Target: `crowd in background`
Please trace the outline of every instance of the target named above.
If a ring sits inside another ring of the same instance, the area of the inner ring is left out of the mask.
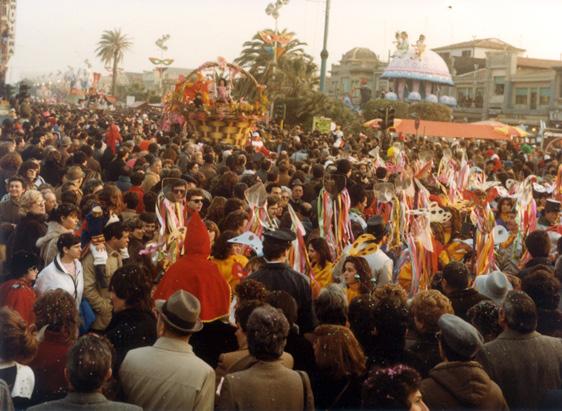
[[[447,203],[440,203],[452,218],[431,223],[430,281],[423,287],[413,287],[412,265],[404,254],[407,244],[391,240],[394,221],[385,210],[381,183],[399,185],[405,169],[396,172],[379,158],[393,155],[384,138],[340,130],[327,134],[260,124],[247,147],[231,147],[218,142],[203,142],[182,127],[161,128],[160,112],[92,111],[66,106],[47,106],[23,100],[3,123],[0,141],[0,257],[3,266],[0,287],[0,409],[230,410],[373,409],[417,410],[438,409],[557,409],[562,400],[562,317],[560,293],[562,244],[557,230],[561,208],[557,191],[559,157],[523,143],[462,140],[448,141],[399,135],[404,161],[412,165],[432,154],[432,165],[418,179],[433,197],[443,195],[434,177],[440,160],[447,152],[460,153],[490,181],[496,181],[508,191],[513,181],[521,183],[534,176],[535,229],[520,239],[516,208],[519,198],[510,196],[491,200],[496,225],[506,228],[507,240],[495,247],[496,264],[488,273],[477,273],[473,223]],[[340,190],[348,194],[349,243],[338,253],[322,233],[322,192],[329,174],[345,176]],[[256,219],[247,191],[262,183],[265,191],[261,251],[240,240]],[[296,243],[307,251],[305,270],[295,271]],[[295,231],[295,218],[303,225]]]

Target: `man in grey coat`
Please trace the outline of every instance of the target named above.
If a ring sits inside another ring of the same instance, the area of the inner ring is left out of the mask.
[[[491,378],[501,387],[510,409],[536,409],[547,391],[560,388],[562,384],[562,340],[557,338],[542,335],[536,331],[537,323],[537,312],[535,304],[528,295],[520,291],[510,291],[501,307],[499,321],[504,331],[494,340],[487,343],[479,354],[478,359]]]
[[[112,377],[112,357],[110,344],[105,338],[90,334],[80,338],[69,352],[65,371],[65,375],[68,381],[70,390],[66,397],[60,400],[51,401],[29,408],[30,411],[56,411],[73,410],[96,411],[143,411],[140,407],[126,403],[109,401],[101,392],[102,385]]]

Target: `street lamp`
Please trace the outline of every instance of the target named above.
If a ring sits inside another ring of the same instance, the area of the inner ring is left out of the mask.
[[[321,60],[320,81],[319,88],[321,92],[325,92],[325,82],[327,61],[328,57],[327,42],[328,34],[329,20],[330,0],[326,0],[325,16],[324,35],[323,44],[323,48],[321,52]]]

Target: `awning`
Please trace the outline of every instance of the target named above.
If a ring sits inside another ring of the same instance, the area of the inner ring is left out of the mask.
[[[420,120],[417,134],[421,136],[435,137],[454,138],[488,139],[493,140],[511,140],[511,136],[501,132],[495,127],[491,125],[487,125],[468,123],[443,122]],[[403,119],[393,128],[399,133],[416,135],[415,120],[411,119]]]

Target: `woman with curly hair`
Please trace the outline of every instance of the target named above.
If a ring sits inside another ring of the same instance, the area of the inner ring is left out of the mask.
[[[311,381],[317,409],[359,409],[361,405],[361,385],[366,368],[366,358],[360,345],[349,328],[342,325],[319,325],[314,331],[314,354],[318,371],[311,376]]]
[[[333,282],[333,278],[332,274],[334,266],[333,264],[331,255],[327,241],[323,238],[317,237],[310,240],[308,244],[308,253],[311,264],[310,273],[316,287],[320,289],[326,287]]]
[[[41,330],[45,327],[42,341],[40,342],[37,354],[29,365],[34,370],[36,381],[33,402],[37,403],[62,398],[67,393],[67,385],[64,373],[64,367],[67,354],[78,337],[79,316],[74,298],[67,292],[61,289],[56,289],[45,292],[37,301],[34,307],[36,319],[36,328]]]
[[[412,357],[415,367],[425,379],[428,375],[430,370],[441,361],[436,333],[439,331],[438,322],[439,318],[444,314],[454,314],[452,303],[447,297],[437,290],[426,290],[418,293],[413,299],[410,308],[410,312],[414,324],[417,337],[414,343],[408,350]]]
[[[233,290],[236,286],[246,275],[244,268],[248,262],[248,260],[242,253],[242,247],[238,244],[231,243],[230,240],[238,235],[236,232],[228,230],[223,232],[214,243],[211,251],[212,261],[215,263],[219,271]]]
[[[113,315],[111,321],[106,330],[106,336],[115,347],[116,353],[113,369],[116,373],[128,351],[132,349],[152,345],[157,339],[156,326],[156,319],[152,311],[153,301],[151,297],[152,281],[150,274],[142,267],[129,264],[120,268],[113,274],[109,286],[113,308]]]
[[[362,398],[362,408],[367,409],[372,409],[402,411],[429,411],[428,407],[423,401],[420,390],[421,378],[417,371],[409,367],[402,365],[388,368],[378,368],[373,370],[363,385]]]
[[[363,257],[353,256],[348,256],[344,262],[342,276],[346,289],[346,295],[348,303],[349,303],[356,297],[362,294],[369,294],[374,288],[371,278],[371,271],[367,261]]]
[[[35,386],[35,377],[33,371],[29,366],[23,365],[28,363],[35,355],[37,351],[38,343],[34,332],[16,311],[4,307],[0,309],[0,380],[4,380],[8,385],[14,405],[18,409],[24,409],[30,404],[30,400]]]

